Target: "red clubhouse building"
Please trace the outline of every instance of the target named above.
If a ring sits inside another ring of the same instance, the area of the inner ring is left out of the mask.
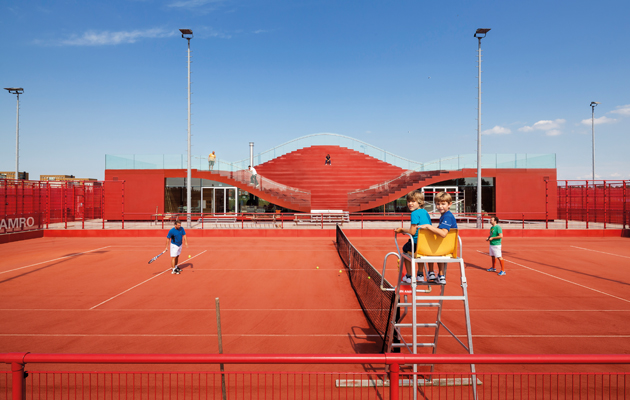
[[[405,195],[414,189],[425,191],[426,209],[433,212],[433,194],[438,191],[450,191],[454,201],[452,211],[456,213],[474,213],[476,208],[477,174],[476,155],[459,155],[426,162],[405,159],[356,139],[336,134],[316,134],[299,138],[241,161],[229,162],[217,159],[211,166],[206,157],[194,157],[191,176],[192,196],[191,211],[197,213],[227,214],[248,212],[310,212],[323,210],[370,213],[406,212]],[[482,208],[485,213],[494,214],[503,219],[520,219],[524,212],[528,219],[544,219],[547,199],[555,199],[557,187],[555,154],[497,154],[482,156]],[[186,212],[186,187],[187,163],[186,156],[158,155],[140,155],[126,156],[106,155],[105,181],[124,181],[125,213],[147,216],[157,214]],[[254,180],[248,168],[252,164],[258,173]],[[555,203],[547,209],[556,210]],[[330,166],[325,162],[329,154]]]

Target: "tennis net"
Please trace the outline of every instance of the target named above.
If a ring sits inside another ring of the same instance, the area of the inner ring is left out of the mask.
[[[363,311],[369,322],[378,333],[382,340],[383,345],[381,352],[384,353],[388,347],[387,341],[390,336],[391,322],[393,315],[395,304],[395,291],[391,290],[382,290],[380,286],[382,276],[352,244],[338,224],[336,230],[336,243],[338,252],[349,273],[351,285],[357,297]],[[387,280],[383,280],[383,288],[388,289],[394,288]]]

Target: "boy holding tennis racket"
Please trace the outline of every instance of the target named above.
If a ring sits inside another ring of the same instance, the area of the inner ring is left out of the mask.
[[[185,229],[181,227],[181,221],[175,221],[175,226],[168,232],[167,237],[167,242],[165,251],[170,250],[172,270],[172,274],[178,274],[182,271],[178,267],[179,254],[181,254],[182,244],[185,243],[187,248],[188,246]]]

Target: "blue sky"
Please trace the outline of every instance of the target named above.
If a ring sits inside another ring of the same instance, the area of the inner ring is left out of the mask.
[[[476,152],[477,112],[477,40],[472,36],[477,28],[492,28],[483,42],[482,109],[483,153],[556,153],[559,179],[583,179],[591,177],[591,101],[602,102],[596,109],[596,175],[602,179],[630,179],[629,143],[630,125],[630,23],[630,3],[623,1],[448,1],[421,1],[182,0],[24,1],[0,5],[1,87],[24,86],[20,115],[20,167],[36,179],[42,174],[64,174],[103,179],[105,154],[186,154],[187,139],[187,68],[186,43],[177,29],[192,28],[192,111],[193,155],[204,156],[213,149],[222,160],[234,161],[248,157],[250,140],[258,153],[308,133],[331,132],[354,137],[399,155],[420,161]],[[4,91],[0,98],[0,171],[15,169],[15,96]]]

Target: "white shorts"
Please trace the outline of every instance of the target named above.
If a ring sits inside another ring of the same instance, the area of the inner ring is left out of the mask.
[[[171,257],[176,257],[180,255],[181,254],[182,246],[178,246],[172,243],[170,245],[170,253]]]
[[[490,245],[489,248],[489,255],[493,257],[502,258],[502,256],[501,245]]]

